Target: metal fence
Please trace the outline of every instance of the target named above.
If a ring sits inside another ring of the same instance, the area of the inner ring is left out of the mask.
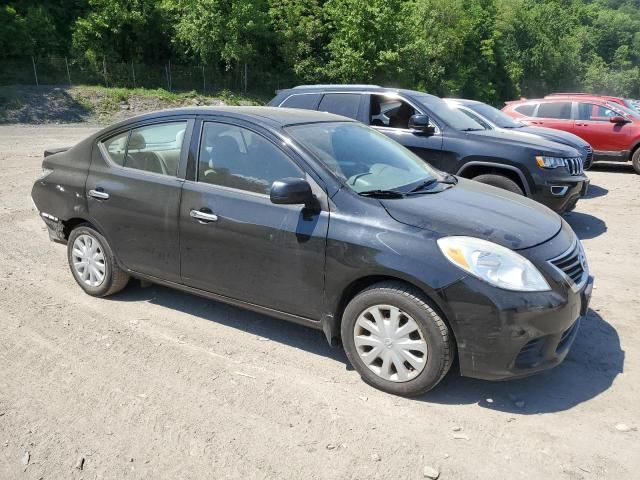
[[[101,85],[109,87],[146,88],[161,88],[171,91],[189,91],[194,90],[204,93],[211,93],[225,89],[239,92],[259,94],[273,94],[275,90],[291,86],[294,82],[290,75],[260,69],[245,64],[230,70],[223,70],[213,66],[176,64],[169,61],[159,64],[110,62],[106,59],[99,62],[90,62],[85,59],[48,56],[50,57],[29,57],[13,59],[0,59],[0,85],[21,84],[44,85]]]

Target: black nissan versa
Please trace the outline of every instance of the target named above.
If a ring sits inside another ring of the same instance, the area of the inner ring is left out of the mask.
[[[587,191],[589,180],[584,173],[582,155],[575,148],[538,137],[528,137],[509,132],[488,130],[439,98],[422,92],[381,87],[373,85],[315,85],[297,87],[281,91],[269,102],[270,106],[311,109],[347,116],[373,127],[408,148],[431,165],[443,171],[505,189],[534,199],[560,213],[570,210]]]
[[[36,181],[31,194],[53,240],[67,244],[68,260],[75,281],[91,296],[106,296],[123,289],[131,277],[166,285],[322,330],[331,344],[342,343],[352,364],[366,382],[388,392],[410,396],[433,388],[447,372],[457,354],[462,375],[486,379],[502,379],[527,375],[559,364],[567,354],[589,302],[592,284],[581,243],[566,222],[542,205],[513,193],[436,171],[404,147],[363,124],[336,115],[301,110],[261,107],[174,109],[136,117],[106,128],[65,151],[47,152],[41,177]]]

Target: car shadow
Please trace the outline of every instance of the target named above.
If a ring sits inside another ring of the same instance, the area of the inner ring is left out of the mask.
[[[605,196],[609,191],[608,189],[601,187],[597,185],[591,184],[589,186],[587,194],[579,200],[587,200]]]
[[[589,214],[574,211],[563,214],[563,217],[569,224],[577,235],[581,240],[591,239],[601,235],[607,231],[607,224],[602,220]]]
[[[178,290],[158,285],[152,285],[141,289],[139,282],[134,280],[130,282],[129,286],[117,294],[107,298],[117,301],[141,302],[145,301],[157,305],[188,314],[251,334],[300,349],[318,355],[324,356],[343,363],[352,369],[342,348],[332,348],[321,331],[261,314]]]
[[[431,392],[411,400],[432,403],[456,405],[476,404],[484,408],[516,414],[538,414],[567,410],[600,394],[609,388],[617,375],[623,371],[624,356],[616,330],[601,318],[597,312],[590,310],[581,325],[573,346],[564,362],[552,370],[522,379],[502,382],[483,381],[462,377],[453,369],[440,385]],[[349,370],[353,370],[342,348],[331,348],[321,332],[316,330],[166,287],[154,285],[146,288],[139,287],[137,282],[133,282],[128,288],[109,298],[117,301],[148,302],[195,316],[340,362]],[[521,406],[519,401],[524,401],[525,405]]]
[[[619,337],[615,329],[609,324],[595,311],[589,310],[587,316],[583,318],[577,337],[565,361],[554,369],[523,379],[500,382],[483,381],[461,377],[452,371],[436,389],[418,398],[419,401],[453,405],[476,404],[484,408],[509,413],[527,415],[550,413],[567,410],[593,398],[607,390],[612,384],[617,375],[623,372],[625,354],[621,347]]]
[[[636,174],[635,170],[630,162],[598,162],[594,163],[587,173],[590,171],[612,172],[619,173]]]

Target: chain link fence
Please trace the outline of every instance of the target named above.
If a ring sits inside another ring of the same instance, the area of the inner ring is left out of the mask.
[[[213,66],[175,64],[170,61],[159,64],[110,62],[106,59],[99,63],[90,62],[85,59],[49,56],[50,57],[31,57],[8,59],[0,59],[0,85],[22,84],[27,85],[100,85],[109,87],[144,88],[161,88],[171,91],[189,91],[193,90],[206,94],[226,90],[261,95],[272,95],[275,90],[294,85],[294,79],[287,75],[254,67],[244,64],[230,70],[222,70]]]

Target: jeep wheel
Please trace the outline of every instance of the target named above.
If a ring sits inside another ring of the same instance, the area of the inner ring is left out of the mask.
[[[483,174],[473,178],[473,180],[489,185],[509,191],[520,195],[524,195],[523,191],[516,182],[509,178],[505,176],[498,174]]]

